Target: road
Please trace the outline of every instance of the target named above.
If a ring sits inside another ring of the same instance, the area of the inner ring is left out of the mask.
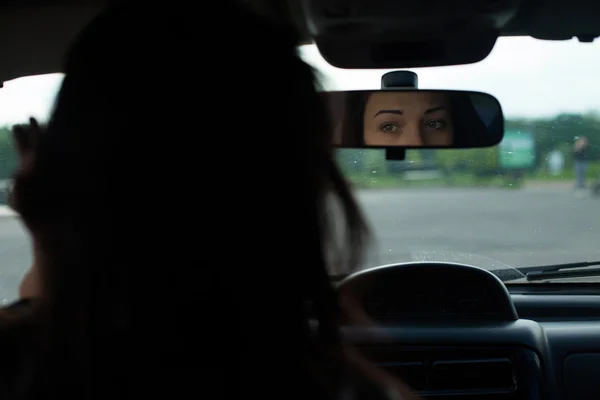
[[[19,283],[24,273],[31,263],[31,245],[28,237],[20,221],[15,217],[0,215],[0,301],[11,301],[17,298],[17,292]]]
[[[371,190],[358,192],[358,196],[375,235],[375,242],[368,254],[367,265],[378,265],[396,262],[440,260],[471,263],[487,268],[498,268],[504,265],[517,266],[539,265],[587,260],[600,260],[600,198],[577,198],[571,191],[550,188],[517,190],[497,189],[443,189],[401,190]]]
[[[568,190],[551,188],[517,190],[495,189],[442,189],[369,190],[356,193],[365,211],[375,236],[375,242],[370,248],[366,265],[370,266],[403,261],[441,260],[470,263],[486,268],[500,268],[504,266],[523,266],[589,260],[600,260],[600,198],[577,198]],[[0,299],[15,299],[20,279],[31,261],[29,241],[18,220],[12,217],[0,217]]]

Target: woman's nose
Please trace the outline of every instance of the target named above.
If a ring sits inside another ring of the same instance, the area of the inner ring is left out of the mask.
[[[411,124],[406,126],[403,133],[404,139],[404,145],[415,146],[424,146],[423,137],[420,128],[417,124]]]

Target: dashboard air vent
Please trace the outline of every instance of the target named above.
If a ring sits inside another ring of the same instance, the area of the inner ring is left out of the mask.
[[[518,389],[519,373],[514,358],[518,359],[523,350],[519,349],[485,348],[432,348],[408,349],[388,347],[363,348],[366,356],[391,374],[401,379],[418,392],[423,399],[432,399],[453,397],[453,400],[474,399],[480,400],[491,398],[498,400],[512,400],[522,395],[522,390]]]
[[[428,383],[428,389],[436,390],[453,391],[475,390],[510,391],[514,389],[515,385],[515,379],[511,360],[507,358],[497,358],[495,359],[448,360],[434,361],[430,372]]]

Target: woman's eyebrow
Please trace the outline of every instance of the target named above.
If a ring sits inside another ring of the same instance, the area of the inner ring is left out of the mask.
[[[380,110],[375,114],[373,118],[374,118],[381,114],[388,114],[403,115],[403,112],[404,111],[395,109],[397,110],[389,109],[391,110]]]
[[[429,114],[438,111],[443,110],[447,107],[443,106],[439,106],[437,107],[431,108],[425,111],[424,114]]]

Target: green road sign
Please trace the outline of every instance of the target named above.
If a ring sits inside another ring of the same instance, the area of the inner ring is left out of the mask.
[[[513,130],[505,131],[504,137],[499,145],[499,156],[500,166],[504,168],[514,169],[523,168],[528,168],[533,166],[535,162],[535,142],[533,136],[530,132]]]

